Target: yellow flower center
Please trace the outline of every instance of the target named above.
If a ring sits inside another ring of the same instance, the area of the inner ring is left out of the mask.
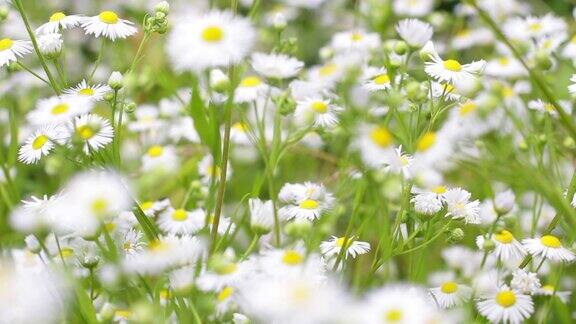
[[[530,24],[529,29],[532,32],[537,32],[541,30],[542,26],[540,23],[537,22],[535,23]]]
[[[513,306],[516,302],[516,298],[515,294],[511,291],[509,290],[505,290],[507,291],[502,291],[497,294],[496,297],[496,303],[505,308],[507,308]]]
[[[158,157],[162,155],[164,150],[162,146],[157,145],[150,147],[147,153],[150,157],[154,158]]]
[[[87,140],[91,139],[95,134],[95,131],[88,125],[85,125],[78,127],[76,130],[77,133],[82,139]]]
[[[105,199],[101,198],[97,199],[95,199],[92,203],[91,207],[93,212],[97,214],[103,214],[107,211],[108,205],[107,201]]]
[[[462,67],[462,66],[458,61],[450,59],[443,62],[443,64],[444,68],[450,71],[457,72],[461,71]]]
[[[221,275],[226,275],[234,273],[237,269],[237,265],[234,263],[229,263],[225,265],[224,266],[217,269],[217,273]]]
[[[218,302],[222,302],[229,298],[233,293],[235,289],[229,286],[224,287],[219,293],[217,297]]]
[[[546,285],[542,286],[542,289],[550,293],[553,293],[555,291],[555,287],[552,285]]]
[[[44,135],[40,135],[36,137],[32,143],[32,147],[34,150],[38,150],[42,148],[48,141],[50,139],[46,136]]]
[[[318,208],[319,205],[317,201],[312,199],[306,199],[300,203],[300,208],[306,209],[310,210]]]
[[[293,266],[300,264],[301,264],[304,258],[303,257],[300,253],[294,250],[287,250],[284,254],[282,260],[285,264]]]
[[[431,148],[436,142],[437,137],[436,133],[432,132],[427,132],[418,140],[417,145],[417,150],[420,151],[425,151]]]
[[[401,310],[397,309],[391,309],[393,310],[389,310],[385,315],[385,321],[388,322],[397,322],[401,321],[403,316]]]
[[[185,210],[181,209],[176,209],[172,214],[172,218],[173,220],[181,222],[187,220],[188,218],[188,214]]]
[[[441,185],[439,186],[437,186],[432,189],[432,193],[433,192],[440,195],[445,193],[447,190],[445,186]]]
[[[501,243],[505,244],[509,244],[513,242],[514,238],[514,237],[512,233],[506,230],[502,230],[501,232],[494,235],[494,239]]]
[[[445,84],[444,86],[444,90],[446,93],[450,93],[454,91],[455,89],[455,87],[453,85],[449,84]]]
[[[117,14],[115,12],[111,11],[104,11],[99,14],[99,18],[101,22],[108,24],[114,24],[118,23],[119,19]]]
[[[90,96],[94,95],[95,92],[94,91],[92,88],[84,88],[79,91],[79,94],[85,96]]]
[[[332,63],[329,63],[319,68],[318,73],[321,76],[325,77],[331,75],[335,73],[337,69],[337,65]]]
[[[114,313],[115,316],[123,319],[127,319],[131,317],[132,313],[130,310],[125,310],[119,309],[121,310],[116,310]]]
[[[450,294],[455,293],[458,289],[458,285],[454,282],[447,282],[441,285],[441,291],[446,294]]]
[[[224,35],[223,31],[220,27],[216,26],[210,26],[208,27],[207,27],[203,30],[202,35],[203,40],[207,42],[212,43],[220,42],[222,39]]]
[[[0,51],[4,51],[9,49],[12,48],[13,44],[13,40],[9,38],[5,38],[0,40]]]
[[[461,117],[468,115],[474,111],[475,111],[477,107],[476,103],[472,101],[469,101],[465,103],[460,107],[459,113]]]
[[[69,105],[65,103],[61,103],[54,106],[51,111],[52,115],[60,115],[65,113],[69,111]]]
[[[379,146],[383,148],[387,147],[391,144],[393,140],[392,136],[388,130],[386,128],[382,127],[377,127],[371,132],[370,136],[373,142]]]
[[[383,85],[388,84],[390,83],[390,79],[388,75],[386,74],[382,74],[377,76],[373,79],[373,80],[375,84],[379,85]]]
[[[514,89],[508,86],[504,86],[502,90],[502,96],[506,98],[512,97],[514,94]]]
[[[209,172],[207,173],[213,177],[219,177],[220,175],[220,168],[217,166],[209,166],[207,171]]]
[[[104,227],[107,232],[112,233],[116,228],[116,224],[112,222],[107,222],[109,223],[105,223]]]
[[[352,41],[357,42],[362,40],[364,36],[360,33],[353,33],[351,36]]]
[[[322,114],[326,113],[328,109],[328,105],[325,103],[321,101],[316,101],[311,104],[311,108],[315,111],[321,114]]]
[[[166,299],[170,298],[170,294],[171,295],[169,290],[165,289],[164,289],[160,291],[159,296],[162,299]]]
[[[543,245],[550,248],[559,248],[562,246],[560,240],[556,237],[552,235],[543,235],[540,240]]]
[[[237,122],[231,127],[234,129],[241,132],[246,132],[248,129],[248,125],[242,122]]]
[[[74,250],[72,248],[68,247],[64,247],[60,249],[63,258],[67,258],[71,257],[74,253]]]
[[[53,14],[52,14],[49,19],[50,22],[56,22],[60,21],[65,18],[66,18],[66,15],[62,12],[57,12]]]
[[[150,251],[156,253],[168,250],[170,246],[168,243],[157,240],[155,240],[150,242],[149,246],[148,246]]]
[[[142,210],[147,210],[152,208],[154,203],[151,201],[147,201],[143,203],[140,206]]]
[[[336,245],[341,248],[344,246],[344,241],[345,237],[341,237],[336,240]],[[349,247],[353,240],[350,236],[347,241],[347,247]]]
[[[261,80],[257,77],[253,76],[251,76],[243,79],[240,84],[243,87],[254,87],[258,86],[262,84]]]
[[[544,109],[545,111],[551,113],[549,112],[554,112],[555,110],[554,106],[551,104],[550,103],[546,103],[545,105],[544,103]]]
[[[509,65],[510,61],[507,57],[502,57],[498,59],[499,64],[505,66]]]

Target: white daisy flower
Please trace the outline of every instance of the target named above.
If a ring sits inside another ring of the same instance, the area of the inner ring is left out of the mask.
[[[18,58],[23,56],[32,52],[32,42],[23,40],[13,40],[10,38],[4,38],[0,40],[0,67],[10,64],[10,62],[17,62]]]
[[[203,183],[209,184],[213,177],[215,181],[219,181],[221,173],[221,169],[219,165],[214,165],[213,157],[211,155],[207,155],[198,163],[198,173],[200,176]],[[227,165],[227,180],[231,179],[232,171],[231,167],[229,162]]]
[[[18,154],[18,160],[26,164],[33,164],[39,161],[44,156],[48,155],[57,144],[62,144],[67,140],[68,135],[64,127],[54,124],[47,124],[38,129],[27,138],[25,142],[20,148]]]
[[[375,125],[361,124],[358,129],[359,137],[355,142],[355,144],[358,148],[362,159],[365,164],[372,168],[380,168],[390,155],[394,154],[393,149],[394,151],[393,141],[394,143],[394,137],[386,127]]]
[[[528,104],[528,108],[535,110],[539,112],[546,113],[551,115],[555,117],[558,113],[555,108],[551,103],[545,102],[543,100],[539,99],[537,100],[531,100]]]
[[[550,235],[544,235],[539,238],[525,239],[522,242],[523,246],[528,252],[534,256],[539,256],[545,259],[549,259],[553,262],[573,262],[576,258],[575,254],[567,248],[563,247],[561,242],[556,236]]]
[[[443,204],[442,199],[440,199],[438,195],[432,192],[423,192],[425,193],[420,193],[413,197],[411,201],[414,205],[416,212],[426,215],[433,215],[439,212],[443,208]]]
[[[260,74],[268,78],[282,79],[291,78],[297,75],[304,66],[304,63],[292,57],[282,54],[274,54],[254,53],[251,58],[253,69]]]
[[[516,240],[514,236],[510,231],[506,230],[501,230],[501,231],[492,235],[491,238],[495,245],[494,253],[496,256],[498,258],[504,262],[510,262],[517,261],[523,258],[526,254],[526,252],[521,244]]]
[[[297,102],[296,109],[294,113],[295,118],[301,123],[305,123],[312,120],[315,127],[319,127],[330,128],[338,124],[338,118],[337,116],[343,109],[331,103],[329,99],[323,99],[320,97],[311,97]]]
[[[235,91],[234,99],[236,103],[252,102],[265,95],[269,91],[269,86],[265,83],[259,78],[255,76],[247,76],[241,80],[238,86]]]
[[[550,296],[554,295],[558,297],[563,303],[568,303],[572,293],[571,291],[559,291],[552,285],[547,284],[536,290],[535,295],[544,296]]]
[[[453,281],[447,281],[443,283],[438,287],[432,288],[431,287],[430,292],[440,307],[445,308],[451,308],[457,305],[459,305],[469,300],[472,294],[472,289],[465,285],[459,284]]]
[[[63,41],[61,38],[61,34],[57,33],[46,33],[48,34],[43,34],[37,37],[38,45],[40,51],[43,55],[50,56],[56,55],[60,53],[62,47]]]
[[[34,233],[49,227],[51,221],[46,214],[46,210],[50,207],[51,203],[57,199],[58,195],[50,196],[44,195],[41,199],[31,195],[27,200],[22,200],[22,204],[13,210],[10,215],[10,223],[13,228],[23,233]]]
[[[132,204],[132,200],[130,190],[119,175],[110,171],[88,171],[75,175],[63,189],[61,197],[55,201],[51,208],[47,212],[49,216],[59,220],[53,224],[58,232],[84,237],[94,237],[99,231],[104,220],[108,218],[116,218],[121,212],[130,208]]]
[[[107,85],[102,84],[88,85],[87,80],[82,80],[79,84],[73,87],[64,90],[63,93],[67,95],[77,96],[82,97],[88,98],[93,101],[96,102],[103,100],[106,94],[113,90]]]
[[[144,171],[161,170],[167,172],[172,172],[178,169],[180,163],[175,147],[171,146],[154,145],[150,146],[142,158],[142,167]]]
[[[174,234],[178,235],[187,234],[194,234],[203,228],[206,215],[205,211],[199,208],[192,211],[188,211],[184,209],[174,209],[173,207],[169,207],[160,214],[157,221],[160,229],[169,234]]]
[[[279,215],[284,219],[306,219],[311,221],[320,217],[323,213],[332,208],[335,199],[331,193],[327,192],[322,184],[318,184],[307,182],[303,184],[285,184],[281,190],[278,196],[281,202],[285,204],[279,211]]]
[[[437,322],[437,317],[436,306],[427,293],[423,290],[416,286],[404,285],[398,285],[384,287],[370,293],[367,297],[367,309],[364,311],[366,319],[359,323],[377,324],[375,323],[394,324],[399,323],[403,324],[414,323],[430,323]]]
[[[97,16],[82,18],[81,25],[87,35],[93,35],[97,38],[101,37],[105,37],[113,41],[117,39],[123,39],[128,37],[137,33],[137,28],[133,26],[135,24],[125,19],[120,19],[116,13],[112,11],[103,11]]]
[[[375,91],[390,89],[392,85],[391,80],[385,68],[378,68],[369,66],[363,70],[362,81],[362,87],[371,92],[377,92]]]
[[[434,7],[434,0],[408,0],[410,1],[402,0],[393,0],[393,9],[396,14],[402,16],[421,17],[426,15],[432,11]]]
[[[154,217],[160,212],[166,209],[171,206],[170,200],[168,199],[161,199],[163,200],[155,201],[145,201],[139,204],[139,206],[146,216],[150,217]]]
[[[336,33],[331,40],[331,46],[336,52],[345,53],[355,52],[362,55],[367,54],[371,51],[380,47],[381,41],[378,33],[371,33],[361,30],[357,30],[353,31],[348,31]]]
[[[200,71],[207,68],[225,66],[238,63],[248,55],[255,41],[256,35],[253,28],[247,19],[234,15],[230,12],[212,11],[201,17],[188,17],[176,23],[169,36],[167,46],[167,51],[173,65],[178,70]]]
[[[410,46],[415,48],[419,48],[425,45],[431,38],[433,34],[433,29],[431,25],[417,19],[402,19],[396,26],[396,30],[402,39]]]
[[[402,145],[394,150],[394,154],[391,154],[385,162],[387,167],[390,172],[400,174],[407,179],[411,178],[410,168],[412,164],[413,158],[412,156],[407,154],[403,153],[402,149]]]
[[[540,289],[541,285],[540,281],[536,273],[529,272],[523,269],[516,269],[512,274],[513,277],[511,281],[511,288],[520,291],[525,294],[532,294],[536,292]]]
[[[135,229],[131,229],[123,235],[121,247],[126,256],[129,257],[137,253],[144,251],[146,244],[144,241],[143,233],[139,230]]]
[[[484,60],[477,61],[467,64],[462,64],[455,59],[444,60],[439,56],[432,42],[429,41],[425,46],[423,50],[429,54],[429,58],[433,62],[426,62],[425,70],[427,74],[439,81],[454,83],[467,78],[472,78],[482,72],[486,63]]]
[[[267,233],[271,231],[274,224],[274,209],[273,204],[271,200],[263,201],[259,199],[252,198],[248,200],[250,215],[250,223],[251,227],[255,232],[260,233]]]
[[[495,292],[477,303],[478,310],[481,314],[489,319],[493,323],[498,323],[502,322],[514,324],[521,323],[526,319],[529,318],[534,311],[533,303],[530,296],[521,293],[510,289],[506,286],[502,286]]]
[[[36,29],[36,34],[43,34],[58,33],[62,30],[70,29],[79,25],[83,18],[82,16],[78,15],[67,15],[62,12],[56,12],[49,17],[49,21]]]
[[[480,203],[478,200],[470,201],[471,194],[467,191],[463,189],[459,188],[454,188],[448,190],[444,195],[445,203],[446,201],[448,213],[445,215],[451,217],[454,219],[464,219],[466,223],[478,224],[480,221],[479,213],[480,211],[479,207]]]
[[[35,109],[29,113],[27,117],[31,124],[36,125],[42,125],[52,123],[62,124],[68,122],[75,116],[87,113],[93,108],[93,104],[91,101],[77,97],[72,97],[68,96],[64,97],[54,97],[39,100]]]
[[[68,127],[70,134],[84,143],[83,148],[83,152],[88,155],[101,149],[113,141],[114,131],[108,120],[93,114],[86,114],[77,117],[69,123]]]
[[[365,254],[370,251],[370,244],[367,242],[358,241],[353,237],[349,237],[347,241],[347,245],[345,253],[345,258],[351,257],[354,258],[359,255]],[[344,245],[344,241],[345,237],[339,237],[333,236],[330,240],[322,242],[320,246],[321,252],[328,258],[339,254]]]

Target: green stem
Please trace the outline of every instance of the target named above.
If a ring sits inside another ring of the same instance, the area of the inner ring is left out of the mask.
[[[14,0],[13,3],[15,4],[18,11],[24,23],[29,36],[32,42],[34,49],[45,72],[49,80],[49,83],[57,95],[60,95],[61,92],[50,71],[39,48],[37,40],[34,32],[31,27],[27,17],[23,6],[21,0]]]
[[[104,51],[105,49],[106,39],[104,38],[101,39],[101,44],[96,62],[95,63],[92,71],[90,74],[89,78],[88,83],[91,83],[93,79],[93,77],[99,66],[102,60]]]
[[[260,236],[261,235],[257,234],[255,235],[254,235],[253,239],[245,252],[240,259],[240,261],[245,260],[251,253],[254,249],[258,242],[260,238]]]
[[[43,78],[35,72],[26,66],[22,63],[20,62],[16,62],[16,64],[25,70],[30,73],[37,78],[48,85],[52,85],[47,80]]]

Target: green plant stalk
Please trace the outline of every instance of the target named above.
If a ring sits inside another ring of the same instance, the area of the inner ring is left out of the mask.
[[[90,74],[89,78],[88,83],[91,83],[93,79],[93,77],[99,66],[102,60],[105,48],[106,40],[107,39],[103,38],[101,40],[101,44],[96,62],[95,63],[92,71]]]
[[[229,158],[231,125],[232,113],[232,108],[234,104],[234,96],[236,85],[236,76],[235,67],[231,65],[229,73],[230,82],[228,99],[225,106],[224,113],[224,118],[225,128],[223,141],[222,156],[220,167],[220,177],[218,185],[217,197],[211,234],[211,241],[209,253],[210,255],[215,252],[218,239],[218,231],[222,210],[226,186],[228,162]]]
[[[20,62],[16,62],[16,64],[34,76],[43,82],[50,86],[51,86],[50,82],[43,78],[35,72],[26,66],[22,63]]]
[[[350,240],[350,236],[352,231],[352,227],[356,218],[359,213],[358,212],[359,207],[363,199],[366,188],[366,182],[363,181],[358,189],[357,189],[355,198],[353,204],[352,214],[348,223],[341,249],[340,250],[335,261],[332,271],[336,271],[346,252]]]
[[[35,34],[32,30],[29,22],[24,10],[21,0],[13,0],[14,5],[15,4],[18,11],[25,25],[25,27],[32,42],[34,49],[45,72],[49,80],[51,86],[57,95],[62,94],[50,71],[39,48],[37,40]]]

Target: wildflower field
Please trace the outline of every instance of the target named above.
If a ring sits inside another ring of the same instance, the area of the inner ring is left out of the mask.
[[[503,0],[3,0],[0,9],[0,323],[176,323],[293,324],[576,323],[576,160],[576,10],[570,1]]]

